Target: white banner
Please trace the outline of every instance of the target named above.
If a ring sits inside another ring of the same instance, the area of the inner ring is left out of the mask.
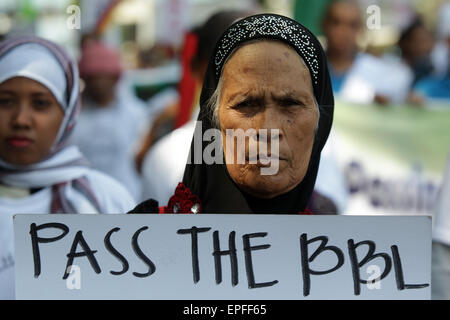
[[[18,299],[256,299],[430,299],[431,218],[427,216],[308,216],[274,215],[67,215],[18,215],[14,217],[16,271],[16,294]]]

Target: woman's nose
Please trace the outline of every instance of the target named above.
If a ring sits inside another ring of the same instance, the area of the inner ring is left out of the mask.
[[[266,106],[264,110],[260,115],[258,123],[258,128],[256,128],[258,132],[261,131],[260,136],[265,131],[267,135],[270,139],[275,133],[278,139],[282,139],[282,122],[283,120],[279,110],[274,106]],[[262,132],[261,129],[265,129]]]
[[[13,115],[12,122],[14,126],[19,127],[27,127],[31,126],[32,120],[32,113],[30,109],[26,105],[22,104],[17,106],[15,111]]]

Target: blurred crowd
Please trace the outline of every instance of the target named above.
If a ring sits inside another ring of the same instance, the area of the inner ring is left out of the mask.
[[[450,7],[448,3],[443,5],[439,12],[438,22],[434,33],[428,29],[420,15],[416,15],[401,32],[397,45],[399,54],[395,55],[374,50],[365,52],[358,51],[357,40],[358,36],[364,27],[364,22],[361,16],[361,9],[355,1],[334,1],[326,10],[323,22],[323,31],[326,38],[326,47],[331,73],[331,78],[336,96],[350,101],[361,102],[375,102],[380,104],[399,103],[408,103],[416,105],[426,105],[426,100],[437,99],[450,99],[448,62],[450,34]]]
[[[165,88],[150,96],[138,97],[120,55],[119,50],[110,46],[97,33],[86,33],[81,36],[79,48],[79,66],[82,83],[82,111],[72,139],[94,168],[103,171],[125,185],[137,202],[151,197],[166,202],[183,174],[184,164],[198,111],[198,103],[205,71],[216,40],[225,28],[239,18],[261,12],[261,7],[245,10],[225,10],[217,12],[204,22],[188,31],[185,35],[178,54],[166,46],[157,44],[153,48],[141,51],[139,64],[143,67],[155,64],[169,56],[178,59],[181,71],[178,84],[174,87]],[[447,103],[450,99],[449,58],[450,34],[450,3],[444,2],[439,10],[435,29],[431,31],[418,12],[400,32],[397,44],[390,50],[377,50],[368,47],[363,51],[357,41],[366,30],[364,9],[357,0],[334,0],[328,2],[322,13],[321,24],[323,44],[326,50],[335,100],[358,104],[377,104],[382,106],[406,104],[411,106],[430,107],[436,101]],[[345,208],[345,195],[335,190],[344,189],[343,182],[338,182],[333,193],[336,208]],[[334,167],[332,154],[328,160],[325,152],[323,166]],[[339,174],[335,174],[332,181],[343,181]],[[329,175],[337,170],[322,169]],[[322,185],[319,174],[318,186]]]

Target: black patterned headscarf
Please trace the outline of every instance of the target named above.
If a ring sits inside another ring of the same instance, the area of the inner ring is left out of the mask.
[[[202,202],[202,213],[245,213],[294,214],[304,211],[312,194],[318,170],[321,151],[328,137],[332,124],[334,105],[334,101],[325,53],[316,37],[305,27],[296,21],[283,16],[272,14],[259,14],[242,19],[230,26],[218,41],[209,63],[205,77],[200,100],[201,109],[199,114],[197,126],[201,126],[202,132],[214,127],[208,104],[210,99],[217,87],[226,60],[234,50],[247,42],[259,39],[270,39],[280,41],[292,47],[304,61],[310,72],[314,95],[318,104],[320,113],[319,122],[307,172],[302,181],[292,190],[287,193],[271,199],[262,199],[251,196],[239,189],[230,176],[224,164],[207,164],[203,162],[199,164],[187,164],[184,175],[183,182],[193,193],[199,196]],[[190,156],[194,154],[194,140],[192,140]],[[203,141],[203,149],[208,145]]]

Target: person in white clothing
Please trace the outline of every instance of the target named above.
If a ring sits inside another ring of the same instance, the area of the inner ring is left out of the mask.
[[[138,141],[142,130],[147,121],[147,110],[144,102],[135,97],[124,81],[123,76],[123,71],[118,53],[101,42],[97,41],[88,41],[83,47],[79,65],[80,75],[86,85],[82,95],[82,107],[77,126],[74,131],[72,139],[95,169],[99,170],[115,178],[126,187],[134,199],[138,200],[141,192],[141,183],[139,175],[134,166],[134,144]]]
[[[121,184],[108,176],[92,169],[76,146],[69,144],[68,139],[74,127],[79,109],[79,85],[77,65],[62,48],[51,42],[37,37],[22,37],[6,40],[0,44],[0,299],[14,299],[13,215],[18,213],[37,214],[60,213],[124,213],[131,209],[135,204],[130,194]]]
[[[167,203],[178,183],[182,179],[186,161],[188,157],[192,138],[194,131],[196,122],[195,120],[198,114],[198,109],[192,119],[181,127],[175,130],[163,137],[152,147],[144,158],[143,167],[143,193],[142,198],[147,199],[151,198],[156,199],[161,203]]]

